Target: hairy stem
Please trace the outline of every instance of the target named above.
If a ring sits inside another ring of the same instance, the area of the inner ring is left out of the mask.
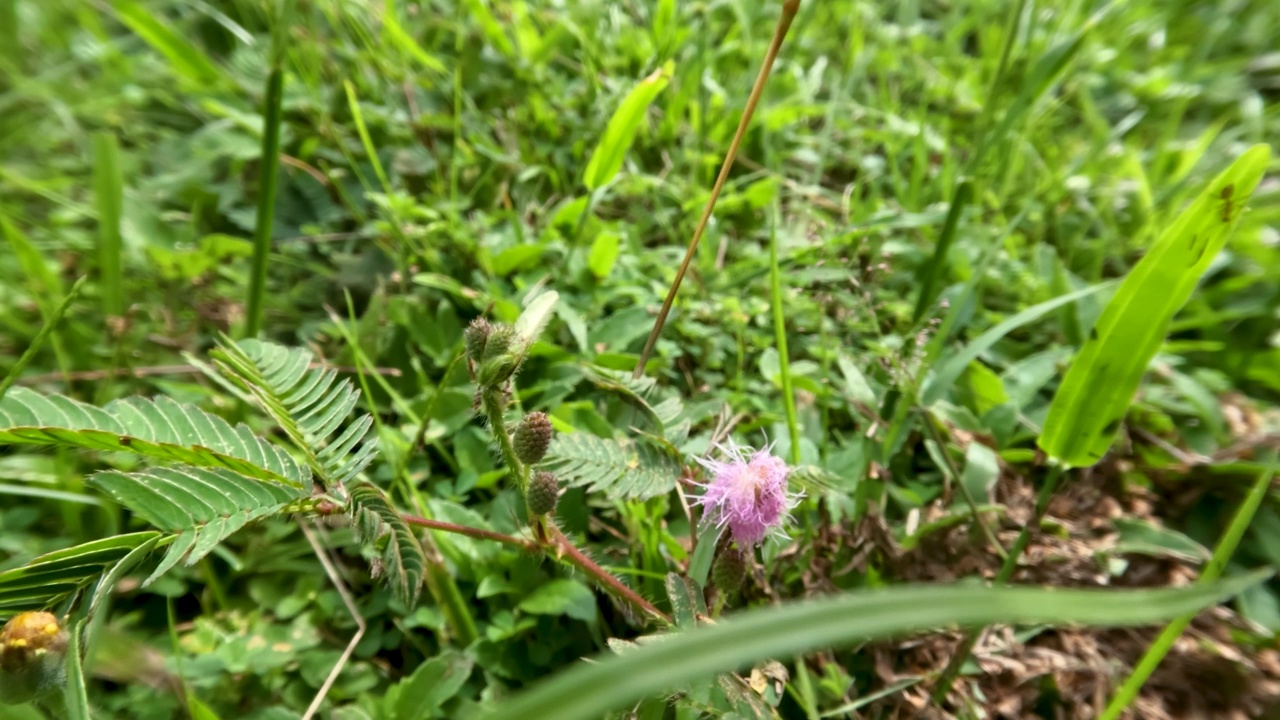
[[[437,529],[459,532],[477,537],[483,537],[532,549],[540,547],[544,552],[554,551],[556,559],[564,559],[594,578],[607,590],[646,614],[670,623],[670,618],[634,591],[594,562],[580,550],[553,524],[541,517],[530,514],[529,522],[537,541],[532,542],[475,529],[441,523]],[[530,470],[517,458],[512,440],[505,423],[505,403],[502,390],[495,388],[484,388],[481,393],[483,409],[489,421],[491,433],[497,442],[504,461],[517,479],[521,492],[527,491]],[[435,527],[435,522],[417,518],[424,525]]]
[[[1006,584],[1016,570],[1017,562],[1029,543],[1034,529],[1038,529],[1044,514],[1063,473],[1063,466],[1054,463],[1038,495],[1033,515],[1022,528],[1012,548],[1006,556],[994,584],[999,585]],[[934,689],[932,699],[934,703],[941,704],[946,698],[963,665],[971,655],[978,638],[984,628],[979,628],[966,633],[951,660],[940,676]]]
[[[570,563],[594,578],[611,593],[626,601],[642,612],[670,624],[672,619],[648,601],[597,564],[576,547],[554,524],[548,524],[549,538],[560,556]]]
[[[555,550],[556,554],[595,579],[608,591],[644,613],[669,623],[670,618],[587,556],[573,544],[571,540],[551,524],[547,523],[549,547],[541,547],[533,541],[488,530],[439,521],[402,513],[402,518],[409,524],[462,535],[478,539],[491,540],[529,551],[546,550]]]
[[[505,463],[516,477],[520,490],[524,492],[528,484],[528,471],[520,461],[516,455],[510,434],[507,429],[504,418],[505,406],[502,396],[502,391],[498,389],[486,388],[482,391],[483,407],[489,421],[490,429],[493,436],[498,443],[501,454]]]
[[[531,541],[521,538],[484,529],[454,524],[402,513],[402,517],[407,524],[463,535],[477,539],[490,540],[531,551],[537,550],[538,546]]]

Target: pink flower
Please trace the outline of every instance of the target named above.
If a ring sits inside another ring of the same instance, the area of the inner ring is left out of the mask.
[[[724,460],[696,459],[714,475],[710,482],[698,484],[706,490],[696,501],[705,508],[705,518],[720,527],[728,525],[737,544],[744,548],[759,544],[769,533],[782,525],[797,498],[787,492],[787,481],[790,470],[784,461],[770,453],[772,444],[758,451],[738,446],[730,440],[726,445],[715,445],[724,456]]]

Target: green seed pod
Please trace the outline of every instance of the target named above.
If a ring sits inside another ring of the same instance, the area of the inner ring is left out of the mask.
[[[527,508],[534,515],[541,516],[552,512],[557,504],[559,490],[557,477],[550,472],[537,472],[528,485],[526,497]]]
[[[746,558],[743,551],[735,547],[728,547],[717,557],[712,569],[712,578],[715,585],[722,593],[730,594],[737,591],[741,586],[746,574]]]
[[[466,357],[475,364],[483,359],[492,328],[488,321],[481,317],[473,320],[464,332],[464,344]]]
[[[53,614],[46,612],[26,612],[13,617],[0,631],[0,704],[21,704],[62,687],[65,683],[65,653],[69,643],[69,635]]]
[[[513,435],[513,444],[517,458],[522,462],[529,465],[534,465],[541,461],[545,456],[553,435],[553,428],[546,414],[541,412],[536,412],[526,415],[516,429]]]

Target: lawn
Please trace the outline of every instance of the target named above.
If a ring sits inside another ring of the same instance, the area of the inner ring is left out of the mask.
[[[0,622],[0,719],[425,720],[432,718],[1242,718],[1280,713],[1280,494],[1272,489],[1280,430],[1280,169],[1268,146],[1280,133],[1280,3],[748,0],[621,2],[251,0],[0,0]]]

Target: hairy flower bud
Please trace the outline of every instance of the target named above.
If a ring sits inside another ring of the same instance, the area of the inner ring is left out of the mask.
[[[712,578],[715,585],[722,593],[730,594],[734,592],[741,586],[746,574],[746,555],[741,549],[731,546],[718,555],[712,569]]]
[[[553,428],[546,414],[541,412],[535,412],[526,415],[516,429],[513,435],[513,443],[516,456],[522,462],[529,465],[537,464],[545,457],[553,434]]]
[[[491,330],[486,343],[476,379],[481,386],[492,387],[505,382],[516,373],[521,359],[511,352],[517,337],[514,329],[506,325],[494,325]]]
[[[486,361],[497,358],[510,350],[516,338],[516,333],[511,326],[504,324],[490,325],[486,343],[480,358]]]
[[[464,345],[466,356],[472,363],[478,363],[483,359],[492,328],[488,321],[481,316],[472,321],[464,332]]]
[[[0,703],[15,704],[26,702],[38,696],[61,687],[65,682],[64,659],[70,636],[53,614],[46,612],[26,612],[11,618],[0,631]]]
[[[538,516],[546,515],[554,510],[558,500],[559,487],[558,480],[554,474],[547,472],[539,472],[534,475],[527,488],[526,501],[529,512]]]

